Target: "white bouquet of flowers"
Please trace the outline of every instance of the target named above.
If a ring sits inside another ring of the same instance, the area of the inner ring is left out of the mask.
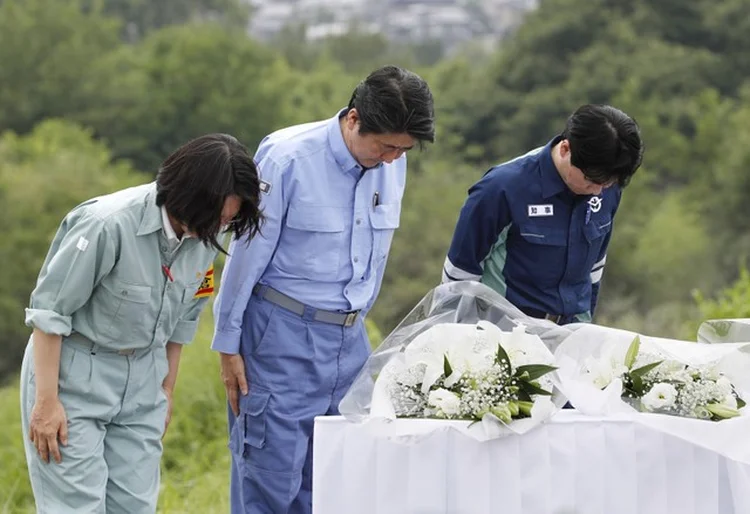
[[[750,396],[750,343],[711,344],[655,338],[595,325],[577,325],[569,327],[573,332],[556,348],[555,357],[559,369],[556,377],[558,386],[575,408],[586,414],[598,416],[616,416],[634,420],[675,436],[685,439],[739,461],[750,463],[750,442],[744,443],[750,424],[750,416],[745,408],[745,399]]]
[[[551,400],[553,386],[549,373],[555,370],[553,356],[537,336],[526,334],[523,326],[515,327],[512,332],[504,332],[486,320],[475,324],[438,323],[415,338],[398,357],[391,360],[376,381],[371,415],[393,418],[398,417],[457,419],[481,421],[485,415],[492,415],[504,423],[510,423],[514,419],[530,417],[547,417],[555,410]]]
[[[679,416],[717,421],[738,416],[745,403],[728,377],[718,369],[716,363],[701,365],[689,365],[670,358],[656,349],[649,352],[641,352],[640,336],[635,336],[621,362],[611,354],[598,358],[588,357],[584,363],[585,375],[590,378],[595,386],[604,389],[615,379],[619,379],[621,383],[623,400],[642,412],[654,412]]]
[[[459,282],[443,285],[430,292],[372,355],[339,407],[342,414],[352,421],[369,421],[380,436],[414,436],[447,426],[481,440],[527,431],[552,416],[566,402],[554,385],[555,358],[543,339],[553,343],[569,332],[548,321],[530,318],[519,311],[497,293],[477,282]],[[428,418],[447,420],[438,425]],[[400,423],[392,423],[398,418],[412,418]]]

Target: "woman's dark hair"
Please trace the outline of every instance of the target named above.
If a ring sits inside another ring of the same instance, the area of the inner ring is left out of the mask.
[[[260,184],[257,167],[247,149],[234,137],[224,134],[208,134],[189,141],[174,152],[162,163],[156,178],[157,190],[156,202],[159,207],[164,206],[169,214],[182,223],[204,243],[226,254],[217,239],[221,229],[221,217],[226,199],[233,195],[239,197],[241,204],[238,214],[231,222],[231,228],[237,239],[246,236],[250,239],[258,232],[263,219],[259,206]]]
[[[415,73],[399,67],[388,65],[375,70],[355,88],[348,106],[349,109],[355,108],[360,120],[359,133],[366,134],[407,133],[421,144],[425,142],[434,142],[435,137],[433,96],[427,83]]]
[[[571,164],[581,170],[586,178],[594,183],[605,184],[614,181],[622,187],[626,186],[641,164],[644,149],[639,127],[633,119],[620,110],[608,105],[587,104],[580,107],[568,118],[562,137],[569,141],[571,152]]]

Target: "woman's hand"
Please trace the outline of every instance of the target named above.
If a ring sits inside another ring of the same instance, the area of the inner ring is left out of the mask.
[[[58,464],[62,459],[58,440],[62,446],[66,446],[68,441],[68,434],[67,417],[63,406],[58,397],[52,398],[37,398],[31,413],[29,435],[31,441],[35,446],[40,457],[43,461],[48,463],[50,454]]]

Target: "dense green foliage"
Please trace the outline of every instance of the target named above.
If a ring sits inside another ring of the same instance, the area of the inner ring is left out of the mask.
[[[371,68],[390,62],[409,66],[424,76],[434,89],[438,114],[438,143],[423,152],[411,154],[406,197],[381,296],[370,319],[385,335],[440,278],[441,267],[466,190],[490,165],[542,144],[561,131],[566,115],[583,102],[611,102],[637,118],[647,145],[644,164],[625,193],[616,221],[596,321],[648,334],[693,339],[700,319],[750,316],[750,276],[740,272],[750,251],[747,208],[750,196],[750,28],[750,0],[544,0],[513,36],[488,55],[471,47],[442,60],[438,42],[407,48],[374,35],[348,34],[314,44],[305,43],[300,26],[284,31],[270,44],[259,43],[241,31],[249,15],[239,0],[182,0],[171,2],[132,0],[0,0],[0,224],[0,251],[5,273],[0,285],[0,380],[14,380],[28,333],[22,314],[50,240],[62,216],[80,200],[152,179],[162,157],[188,138],[212,131],[229,132],[253,148],[265,134],[281,126],[328,117],[348,101],[352,88]],[[211,319],[205,318],[199,339],[188,351],[178,390],[175,421],[166,440],[163,512],[224,512],[227,465],[223,399],[215,357],[207,349]],[[0,512],[14,512],[30,502],[18,431],[17,387],[0,391],[0,411],[8,421],[0,449]]]

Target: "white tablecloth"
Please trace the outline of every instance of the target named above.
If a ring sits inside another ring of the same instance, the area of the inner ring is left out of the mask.
[[[445,427],[415,442],[408,443],[374,436],[365,426],[348,422],[342,417],[318,417],[315,422],[313,475],[313,514],[746,514],[750,513],[750,468],[687,442],[632,422],[586,417],[574,411],[563,410],[547,423],[522,436],[514,436],[481,443],[446,427],[451,423],[434,420],[397,420],[396,423],[437,423]]]

